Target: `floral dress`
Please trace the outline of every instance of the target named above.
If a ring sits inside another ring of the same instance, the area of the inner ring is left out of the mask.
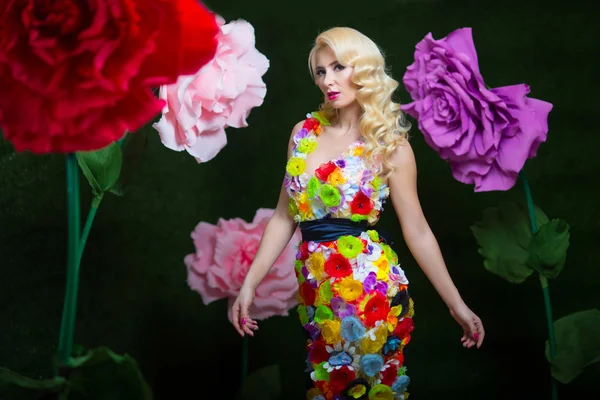
[[[335,159],[322,164],[312,173],[306,170],[306,155],[315,150],[317,137],[323,125],[329,124],[319,112],[308,113],[302,129],[294,136],[293,152],[286,166],[285,188],[289,198],[289,211],[296,222],[312,221],[320,219],[348,219],[365,224],[367,228],[358,235],[343,235],[332,241],[300,241],[295,266],[298,282],[299,318],[309,337],[307,341],[307,364],[312,384],[307,396],[308,400],[352,399],[387,400],[408,398],[407,388],[410,381],[404,365],[403,349],[409,343],[413,325],[413,303],[408,293],[408,281],[398,262],[397,255],[372,227],[378,220],[384,204],[389,195],[389,190],[363,156],[363,140],[357,141]]]

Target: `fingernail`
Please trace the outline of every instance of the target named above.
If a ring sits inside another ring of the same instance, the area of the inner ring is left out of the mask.
[[[474,333],[474,335],[473,335],[475,340],[478,340],[479,338],[479,334],[478,333]]]
[[[246,324],[246,318],[242,318],[241,322],[243,326],[244,325]]]

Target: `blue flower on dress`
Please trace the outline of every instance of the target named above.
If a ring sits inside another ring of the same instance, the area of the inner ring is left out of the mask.
[[[384,364],[384,360],[382,356],[378,354],[367,354],[362,357],[361,362],[363,372],[369,377],[373,377],[377,375],[380,371]]]
[[[383,354],[387,354],[391,352],[396,352],[396,350],[400,347],[401,341],[398,337],[394,335],[389,335],[391,336],[388,336],[387,340],[383,347]]]
[[[314,369],[311,361],[307,358],[305,361],[307,367],[304,371],[308,373],[310,373],[315,370]]]
[[[403,394],[407,390],[408,386],[410,383],[410,378],[406,375],[400,375],[392,385],[392,387],[391,387],[393,391],[399,394]]]
[[[314,396],[312,400],[326,400],[325,397],[321,396],[323,395],[319,395],[315,397]]]
[[[341,334],[345,341],[355,341],[361,339],[364,335],[366,331],[365,327],[362,323],[356,316],[350,316],[343,319],[341,323]]]

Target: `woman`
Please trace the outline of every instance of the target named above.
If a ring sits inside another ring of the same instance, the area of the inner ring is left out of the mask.
[[[294,127],[289,141],[286,174],[275,213],[266,228],[257,253],[238,297],[232,307],[234,326],[241,335],[253,335],[258,326],[248,313],[253,300],[254,291],[289,241],[299,222],[302,235],[295,266],[299,284],[299,317],[309,336],[307,365],[313,385],[308,394],[308,399],[406,399],[409,380],[404,365],[403,351],[413,329],[413,303],[408,293],[408,282],[395,253],[374,228],[386,199],[390,198],[399,218],[404,238],[412,254],[464,331],[461,341],[464,347],[482,346],[484,331],[480,318],[466,306],[449,276],[436,240],[423,215],[417,195],[415,158],[406,137],[409,127],[399,107],[391,98],[399,83],[386,74],[384,59],[378,48],[369,38],[350,28],[333,28],[318,36],[309,57],[309,67],[316,84],[326,98],[320,112],[311,113]]]

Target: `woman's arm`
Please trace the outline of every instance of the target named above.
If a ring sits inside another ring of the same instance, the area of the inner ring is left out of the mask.
[[[232,314],[233,324],[237,331],[243,336],[244,332],[253,336],[253,330],[257,329],[257,323],[249,315],[249,309],[252,303],[256,289],[268,273],[291,239],[297,227],[296,223],[288,212],[288,197],[284,185],[282,184],[277,205],[273,214],[266,226],[262,236],[254,259],[248,271],[238,296],[232,307]],[[294,143],[293,138],[302,127],[304,121],[300,121],[293,129],[288,144],[287,156],[290,157]]]
[[[476,343],[480,346],[484,336],[483,327],[479,318],[468,309],[461,297],[449,274],[436,239],[427,222],[422,210],[417,193],[417,170],[413,151],[409,143],[405,142],[402,146],[399,146],[393,156],[395,170],[389,178],[390,196],[401,226],[405,241],[413,256],[421,268],[449,309],[452,315],[466,332],[462,339],[464,346],[469,347]]]
[[[267,224],[262,236],[256,255],[249,269],[243,284],[255,290],[260,283],[268,273],[289,242],[296,229],[297,225],[288,211],[288,204],[289,200],[284,185],[282,184],[277,204],[274,213]],[[291,151],[293,146],[293,136],[302,128],[302,122],[299,122],[294,128],[288,144],[288,159],[291,155]]]

